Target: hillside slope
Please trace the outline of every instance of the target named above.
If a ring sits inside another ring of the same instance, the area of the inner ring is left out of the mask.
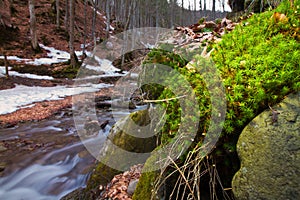
[[[5,51],[6,55],[14,55],[29,58],[35,54],[31,49],[30,41],[29,16],[28,2],[19,0],[17,1],[13,1],[11,7],[8,0],[3,0],[0,4],[0,9],[1,22],[0,31],[0,45]],[[60,1],[60,14],[61,12],[60,21],[61,27],[57,30],[56,23],[56,14],[55,1],[41,0],[36,0],[36,5],[35,9],[37,21],[37,25],[38,39],[39,43],[56,48],[57,49],[68,51],[68,26],[65,26],[64,21],[66,13],[65,11],[66,5],[66,1]],[[80,51],[80,44],[82,44],[84,39],[84,23],[85,19],[84,14],[84,2],[77,0],[75,10],[75,49]],[[98,13],[96,21],[96,38],[105,38],[105,16],[100,13]],[[87,5],[87,43],[92,42],[92,24],[93,10],[92,5]]]

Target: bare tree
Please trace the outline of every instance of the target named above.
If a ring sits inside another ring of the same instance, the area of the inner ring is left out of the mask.
[[[93,2],[93,11],[92,26],[92,37],[94,42],[94,46],[98,45],[96,44],[97,40],[95,30],[96,32],[95,28],[96,30],[96,22],[97,16],[96,18],[98,9],[97,2],[98,2],[97,0]]]
[[[84,57],[85,54],[86,45],[87,33],[87,1],[89,0],[84,0],[84,37],[83,48],[83,52],[82,53]]]
[[[184,16],[183,18],[184,14],[184,0],[181,0],[181,6],[180,19],[181,24],[185,23],[184,22]]]
[[[2,0],[0,0],[0,26],[1,24],[5,27],[4,28],[8,26],[12,27],[11,20],[11,11],[13,7],[12,4],[13,4],[11,0],[9,2]]]
[[[212,4],[212,10],[213,16],[215,19],[215,13],[216,9],[215,5],[216,7],[216,0],[211,0],[213,1]]]
[[[105,5],[106,13],[106,38],[110,37],[109,36],[110,26],[110,0],[106,0],[106,7]]]
[[[170,0],[171,7],[170,10],[169,15],[170,13],[170,27],[173,27],[174,25],[174,0]]]
[[[60,4],[59,0],[56,0],[56,22],[57,28],[60,28]]]
[[[222,10],[224,13],[225,9],[225,0],[221,0]]]
[[[194,0],[194,6],[193,4],[194,8],[194,20],[196,23],[197,19],[196,8],[196,0]]]
[[[77,59],[74,48],[74,29],[75,13],[75,8],[74,4],[75,4],[74,0],[69,0],[70,17],[69,41],[70,55],[70,63],[72,67],[75,67],[77,63]]]
[[[69,24],[69,2],[70,1],[66,0],[65,12],[64,25],[66,30],[68,30]]]
[[[7,55],[4,53],[4,62],[5,68],[5,72],[7,79],[9,76],[8,63]]]
[[[204,9],[202,7],[202,0],[199,0],[199,6],[200,10]]]
[[[40,51],[40,48],[38,44],[37,33],[36,23],[35,8],[35,1],[33,0],[29,0],[28,2],[29,6],[30,18],[30,31],[31,39],[31,43],[33,50],[37,52]]]

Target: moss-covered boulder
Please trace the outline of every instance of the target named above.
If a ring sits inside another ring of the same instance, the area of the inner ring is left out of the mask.
[[[133,164],[131,163],[133,160],[124,155],[124,152],[119,150],[124,150],[128,152],[141,153],[147,153],[152,151],[156,146],[156,136],[145,138],[132,134],[139,132],[135,129],[138,127],[144,127],[148,125],[151,120],[148,110],[142,110],[133,113],[122,119],[117,122],[116,123],[111,130],[107,139],[100,153],[99,162],[93,172],[89,180],[87,185],[85,199],[92,199],[100,195],[99,185],[105,186],[114,176],[122,171],[128,170]],[[138,158],[136,162],[139,162]]]
[[[232,184],[235,196],[237,200],[252,199],[300,199],[300,193],[299,177],[300,169],[300,91],[296,94],[291,94],[283,101],[272,108],[274,110],[266,110],[247,125],[241,134],[237,146],[238,153],[241,160],[241,167],[234,177]]]

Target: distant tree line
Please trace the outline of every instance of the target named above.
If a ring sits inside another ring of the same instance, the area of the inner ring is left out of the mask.
[[[225,0],[213,0],[212,8],[208,8],[208,7],[206,2],[211,0],[190,0],[187,6],[187,1],[181,0],[94,0],[100,9],[106,12],[106,16],[112,21],[118,22],[124,29],[142,27],[163,27],[168,28],[173,27],[177,25],[188,25],[196,23],[200,18],[205,17],[209,19],[212,19],[224,17],[227,14],[224,12]],[[219,1],[223,7],[223,11],[216,11],[216,1]],[[192,2],[195,5],[199,5],[200,10],[196,10],[196,6],[191,6]]]
[[[55,7],[56,17],[56,25],[58,29],[62,28],[61,18],[63,18],[63,25],[69,34],[69,46],[71,62],[71,65],[75,66],[77,59],[74,50],[74,31],[76,11],[76,6],[79,2],[84,3],[85,7],[83,11],[85,16],[84,22],[85,26],[84,31],[84,45],[88,34],[86,26],[88,20],[92,21],[92,32],[91,34],[95,45],[97,41],[96,33],[97,16],[98,12],[105,13],[106,19],[106,36],[108,37],[110,33],[112,24],[121,31],[134,28],[145,27],[162,27],[169,28],[181,25],[188,25],[196,23],[202,18],[209,20],[226,17],[226,13],[224,10],[225,4],[229,4],[234,13],[255,5],[265,6],[263,5],[270,2],[279,2],[282,0],[188,0],[190,1],[180,0],[54,0],[50,2]],[[37,39],[37,25],[35,13],[35,1],[39,2],[41,0],[28,0],[28,5],[30,16],[30,33],[32,49],[37,52],[40,50]],[[17,2],[17,0],[0,0],[0,25],[4,26],[13,26],[11,23],[11,13],[13,9],[13,3]],[[88,18],[86,13],[88,8],[93,10],[93,15],[92,19]],[[216,11],[216,2],[222,7],[222,11]],[[26,4],[26,1],[20,0],[18,1]],[[198,11],[195,5],[198,5]]]

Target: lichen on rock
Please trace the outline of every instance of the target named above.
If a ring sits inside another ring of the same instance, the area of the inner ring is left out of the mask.
[[[300,92],[289,95],[285,100],[270,109],[265,111],[259,115],[252,121],[248,124],[241,134],[237,146],[238,153],[241,160],[241,167],[234,177],[232,183],[233,187],[233,191],[237,200],[250,199],[300,199],[300,193],[299,177],[300,169]],[[277,121],[271,120],[275,110],[278,114]]]

